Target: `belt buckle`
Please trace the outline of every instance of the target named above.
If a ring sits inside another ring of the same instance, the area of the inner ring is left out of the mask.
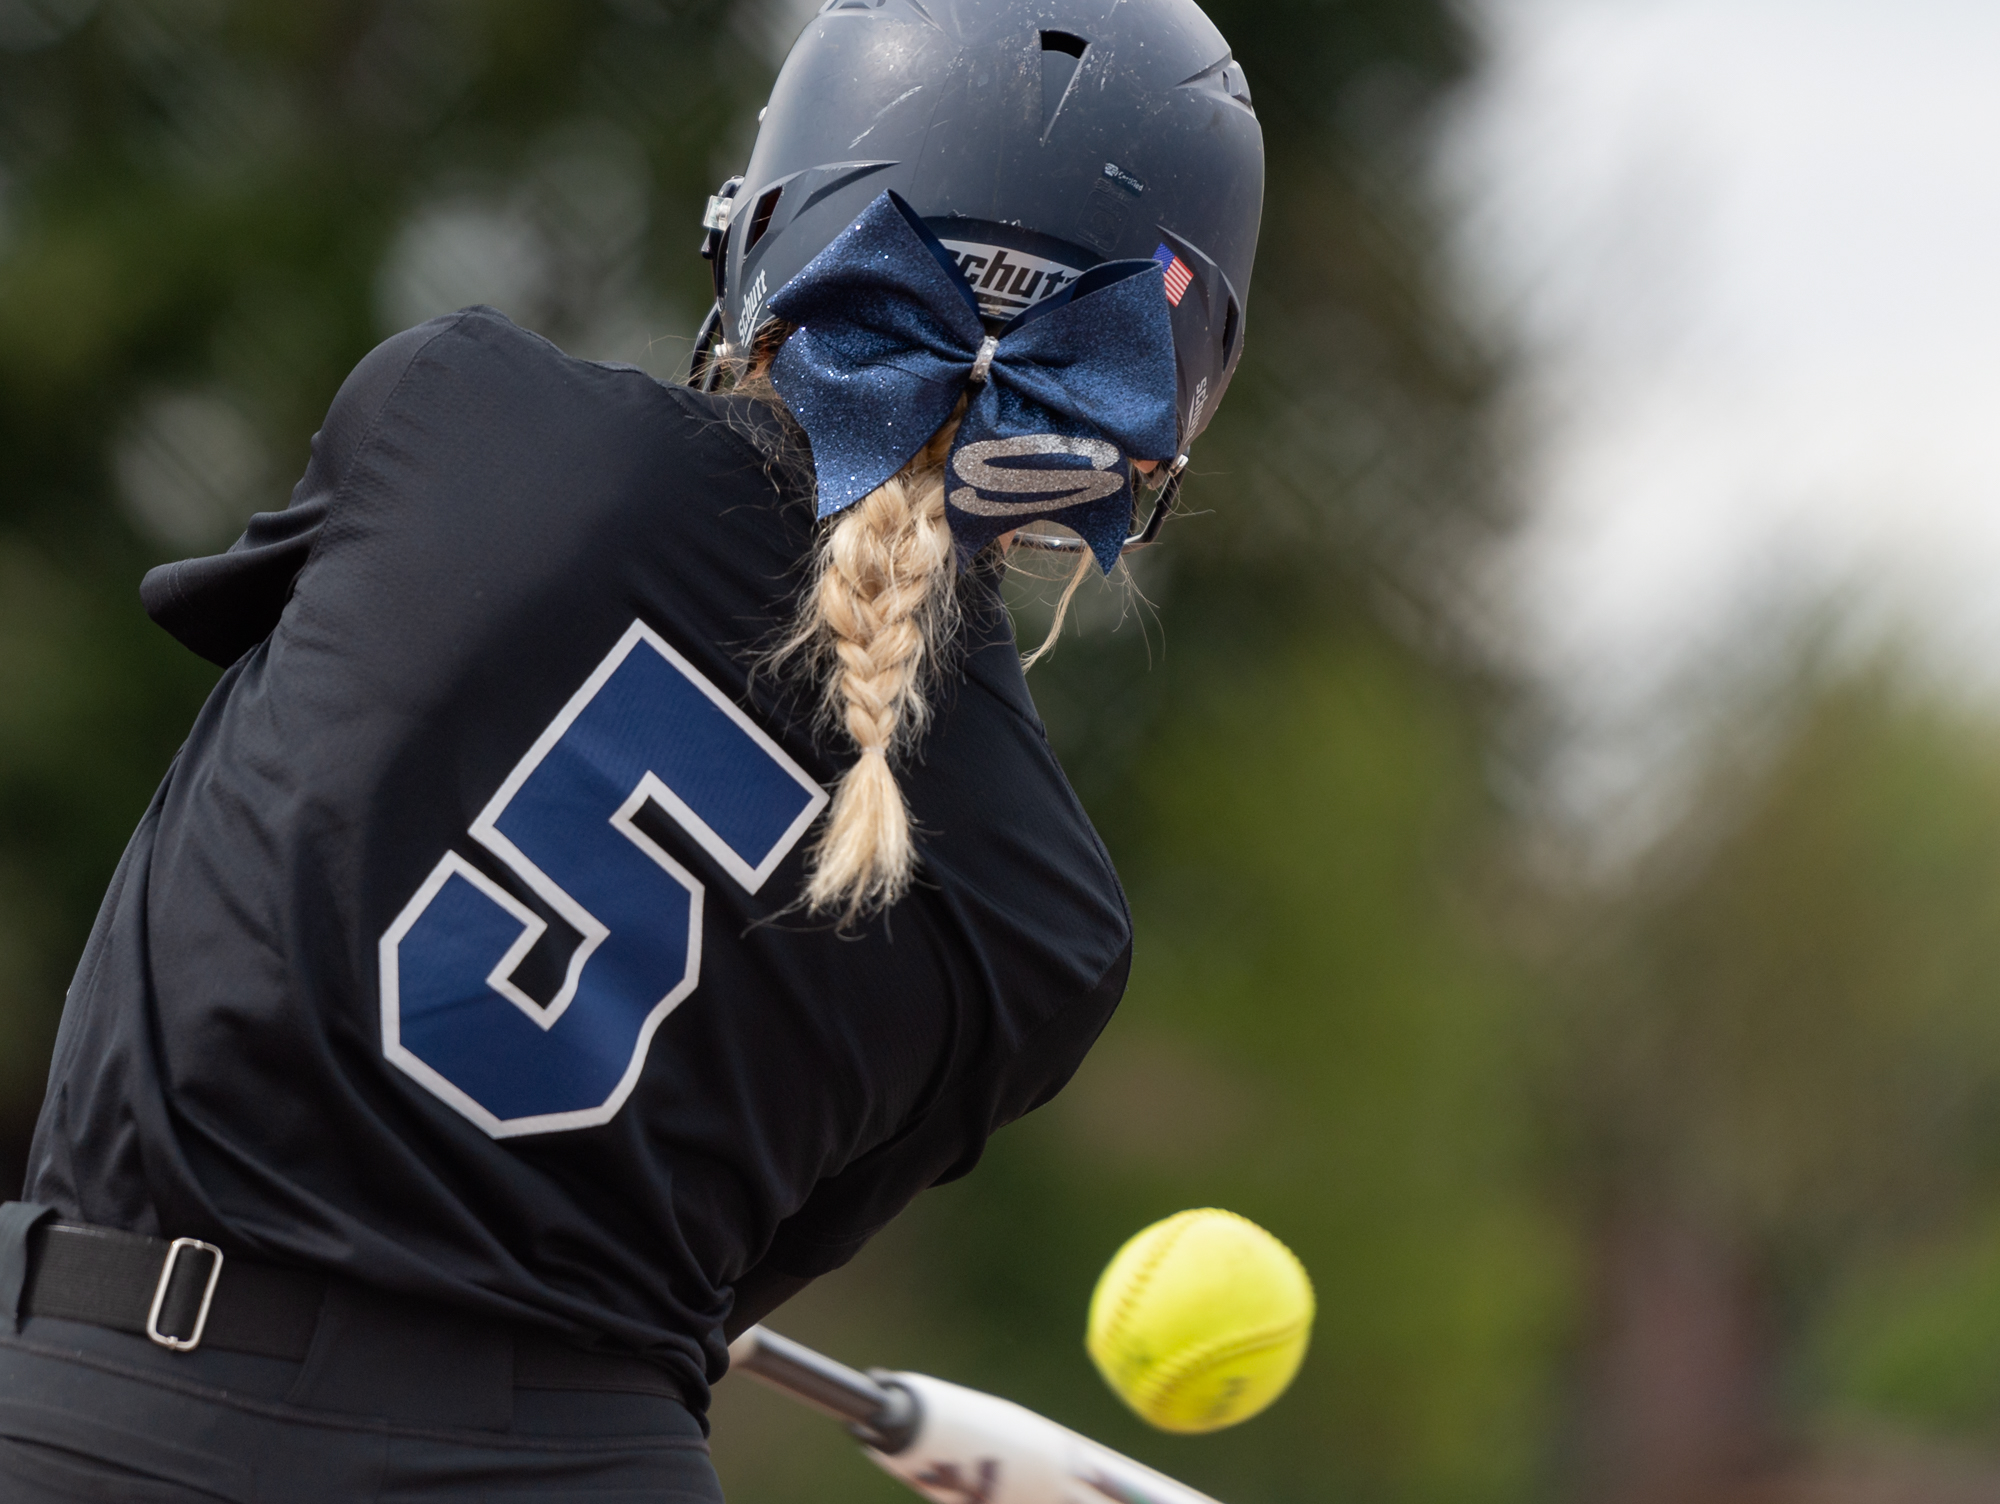
[[[155,1343],[176,1352],[192,1351],[201,1344],[224,1259],[222,1251],[214,1245],[192,1238],[183,1237],[174,1239],[165,1255],[146,1323],[145,1334]],[[163,1333],[159,1328],[158,1322],[180,1253],[190,1249],[212,1255],[213,1262],[191,1335],[183,1338]]]

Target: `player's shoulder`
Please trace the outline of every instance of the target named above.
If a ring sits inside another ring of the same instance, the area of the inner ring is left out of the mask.
[[[478,304],[430,319],[388,337],[362,358],[345,381],[335,403],[375,407],[396,392],[411,387],[455,382],[493,391],[516,385],[547,389],[567,387],[621,388],[651,394],[665,394],[669,385],[636,366],[617,362],[587,360],[567,353],[547,337],[518,325],[498,309]]]
[[[368,372],[375,383],[390,378],[403,385],[414,379],[468,384],[495,396],[513,386],[553,394],[566,389],[617,389],[653,394],[663,391],[666,385],[634,365],[586,360],[567,353],[547,337],[521,326],[495,308],[477,304],[433,319],[389,338],[358,365],[356,375]]]
[[[519,325],[497,309],[476,305],[432,320],[392,337],[363,363],[392,371],[433,367],[446,378],[469,384],[489,399],[500,401],[509,386],[545,399],[572,395],[641,411],[656,422],[679,422],[692,433],[706,434],[768,458],[783,458],[790,448],[802,447],[769,404],[725,393],[708,393],[681,383],[665,381],[632,364],[587,359],[570,354],[544,336]]]
[[[696,444],[708,440],[765,458],[776,447],[773,420],[739,399],[713,396],[661,380],[636,366],[578,358],[491,307],[473,306],[437,317],[390,336],[363,357],[343,383],[331,406],[315,449],[337,473],[385,425],[405,416],[416,418],[414,433],[452,442],[542,442],[552,433],[567,433],[580,442],[617,442],[614,435],[626,422],[638,422],[657,440],[665,428]]]

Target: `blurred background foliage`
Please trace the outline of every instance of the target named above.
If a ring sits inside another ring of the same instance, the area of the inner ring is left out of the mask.
[[[1728,718],[1681,820],[1645,857],[1609,878],[1551,851],[1517,791],[1533,774],[1526,692],[1504,672],[1485,580],[1508,533],[1510,485],[1488,421],[1507,366],[1472,337],[1439,268],[1423,158],[1437,110],[1479,61],[1463,11],[1446,0],[1216,0],[1210,9],[1251,76],[1270,154],[1269,194],[1245,362],[1164,547],[1142,556],[1130,592],[1086,593],[1076,629],[1033,681],[1052,732],[1130,887],[1140,942],[1129,1000],[1072,1086],[775,1323],[856,1363],[919,1368],[1017,1398],[1235,1502],[1992,1498],[2000,1400],[2000,731],[1897,667],[1805,652],[1772,661],[1752,714]],[[707,296],[696,223],[705,194],[745,158],[758,103],[805,10],[777,0],[0,0],[0,1156],[16,1181],[66,980],[120,847],[215,676],[144,620],[135,583],[151,562],[226,545],[250,511],[279,505],[344,371],[383,334],[464,302],[489,301],[577,353],[677,374]],[[1199,1203],[1234,1207],[1288,1239],[1317,1277],[1323,1314],[1296,1391],[1242,1430],[1197,1440],[1146,1433],[1100,1386],[1081,1353],[1082,1314],[1097,1269],[1145,1221]],[[892,1500],[898,1493],[831,1427],[739,1382],[718,1391],[715,1455],[738,1500]],[[1046,627],[1045,590],[1017,586],[1024,638]]]

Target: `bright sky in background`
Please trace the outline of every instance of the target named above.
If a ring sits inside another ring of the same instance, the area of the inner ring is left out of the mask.
[[[1488,72],[1445,144],[1445,184],[1462,211],[1461,261],[1481,300],[1527,355],[1519,416],[1532,514],[1512,580],[1531,660],[1579,729],[1563,792],[1580,809],[1623,798],[1668,760],[1686,679],[1740,654],[1760,613],[1841,590],[1878,620],[1911,619],[1949,673],[2000,691],[2000,2],[1958,0],[1483,0],[1491,47]]]

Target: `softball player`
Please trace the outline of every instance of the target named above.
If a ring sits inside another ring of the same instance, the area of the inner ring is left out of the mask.
[[[970,1171],[990,1134],[1055,1093],[1107,1021],[1127,978],[1131,925],[1113,868],[1045,742],[995,586],[1010,546],[1072,547],[1104,568],[1159,527],[1181,464],[1237,363],[1261,193],[1261,140],[1240,67],[1192,0],[827,0],[783,67],[747,169],[710,202],[716,297],[691,387],[569,357],[490,310],[472,308],[395,336],[341,387],[287,510],[257,517],[229,552],[155,569],[141,591],[154,620],[225,670],[124,854],[69,993],[23,1199],[0,1208],[0,1495],[9,1500],[717,1499],[703,1415],[730,1336],[854,1253],[919,1191]]]

